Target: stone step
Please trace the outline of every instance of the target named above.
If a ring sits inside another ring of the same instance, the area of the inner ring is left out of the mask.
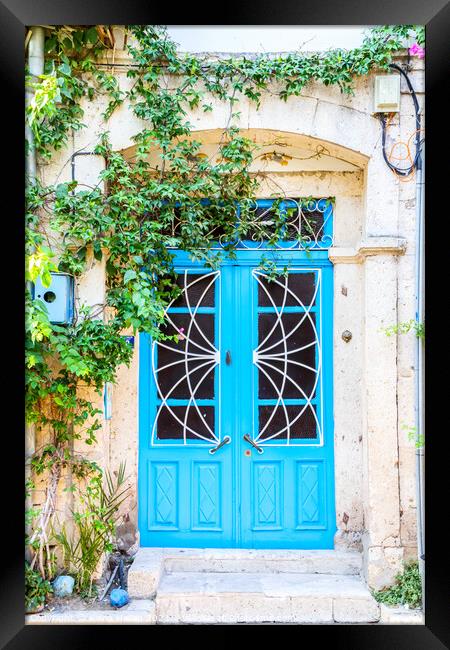
[[[155,595],[161,576],[165,573],[199,572],[216,573],[298,573],[336,575],[360,575],[362,563],[361,554],[355,551],[329,550],[283,550],[227,549],[151,548],[140,548],[128,573],[128,587],[131,598],[151,598]]]
[[[321,550],[270,550],[248,549],[163,549],[165,572],[199,572],[282,573],[334,574],[343,575],[359,575],[362,567],[362,558],[360,553],[351,551]]]
[[[380,616],[379,607],[360,577],[353,575],[332,575],[297,573],[240,573],[190,572],[185,571],[163,574],[158,587],[155,600],[157,622],[162,624],[287,623],[373,623],[378,621]]]

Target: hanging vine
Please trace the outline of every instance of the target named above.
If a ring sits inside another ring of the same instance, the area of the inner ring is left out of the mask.
[[[171,249],[176,246],[214,269],[223,255],[233,255],[237,240],[247,234],[252,226],[251,203],[261,178],[249,169],[257,154],[256,145],[242,134],[237,126],[239,94],[243,94],[258,106],[265,93],[276,94],[282,100],[299,95],[312,80],[339,87],[343,93],[352,94],[355,77],[366,75],[374,68],[387,69],[394,53],[401,49],[405,37],[415,34],[418,44],[423,44],[423,29],[412,25],[373,28],[359,48],[315,53],[247,57],[212,60],[206,56],[180,55],[163,27],[135,26],[129,28],[131,44],[127,48],[132,60],[127,74],[133,81],[130,91],[122,91],[116,77],[100,68],[97,58],[113,47],[112,31],[105,26],[55,26],[47,31],[45,71],[40,79],[27,79],[35,94],[27,113],[38,155],[45,161],[66,145],[71,132],[84,128],[82,100],[104,94],[108,101],[104,114],[105,121],[120,104],[127,101],[146,126],[135,136],[136,155],[131,163],[112,148],[106,131],[100,138],[94,152],[104,157],[107,166],[99,177],[107,189],[78,187],[76,181],[44,187],[39,182],[27,188],[27,279],[49,285],[52,271],[65,271],[79,277],[85,270],[91,252],[98,261],[106,254],[107,291],[105,304],[95,311],[82,305],[72,325],[63,327],[49,323],[44,305],[26,293],[27,325],[26,358],[27,417],[45,437],[46,443],[36,450],[31,461],[34,476],[46,476],[46,500],[43,508],[27,513],[34,526],[28,542],[32,550],[32,563],[45,579],[53,576],[50,543],[57,487],[63,471],[68,470],[79,480],[97,480],[102,471],[96,464],[74,454],[72,441],[81,438],[88,444],[95,444],[100,412],[80,389],[91,389],[100,393],[105,382],[114,382],[119,365],[130,363],[132,351],[121,334],[129,327],[161,339],[165,307],[179,294]],[[200,153],[201,143],[193,138],[187,110],[211,111],[211,96],[228,104],[229,117],[214,158]],[[274,203],[271,227],[259,235],[273,241],[283,238],[280,198]],[[219,236],[226,242],[221,253],[212,247]],[[158,151],[160,161],[152,167],[148,154]],[[235,217],[237,204],[241,211],[238,226]]]

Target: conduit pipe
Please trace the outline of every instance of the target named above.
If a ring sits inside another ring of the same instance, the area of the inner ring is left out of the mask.
[[[44,48],[45,32],[43,27],[34,26],[30,27],[31,35],[28,42],[28,74],[33,77],[33,81],[44,72]],[[26,120],[25,125],[25,136],[28,146],[25,158],[25,182],[27,186],[35,183],[37,174],[36,155],[32,130]],[[31,476],[30,460],[35,451],[35,426],[30,423],[25,426],[25,459],[26,463],[25,478],[27,482]],[[33,89],[26,86],[25,93],[25,106],[28,107],[33,98],[34,94]],[[31,499],[27,497],[26,508],[31,507]],[[28,526],[27,535],[30,531],[30,526]]]
[[[424,569],[425,551],[424,528],[424,446],[425,438],[424,415],[424,338],[417,336],[415,352],[415,414],[416,450],[416,496],[418,560],[422,586],[422,602],[423,608],[425,603],[425,574]],[[416,322],[421,326],[424,322],[424,292],[425,288],[424,277],[424,183],[425,149],[425,143],[423,143],[417,163],[416,190],[416,245],[415,268]]]

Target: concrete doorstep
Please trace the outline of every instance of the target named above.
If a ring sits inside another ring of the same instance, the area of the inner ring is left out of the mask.
[[[379,608],[360,576],[361,554],[350,551],[320,551],[224,549],[191,549],[141,548],[138,553],[128,575],[129,596],[142,599],[155,598],[157,624],[310,623],[376,623],[380,618]]]

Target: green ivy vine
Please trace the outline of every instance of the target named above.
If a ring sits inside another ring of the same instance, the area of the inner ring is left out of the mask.
[[[249,172],[257,148],[237,127],[239,93],[249,98],[258,108],[265,93],[276,93],[281,101],[297,95],[312,81],[338,86],[343,93],[352,94],[355,77],[367,75],[373,68],[387,69],[393,55],[403,47],[403,39],[411,35],[423,44],[423,29],[414,25],[381,27],[371,30],[360,47],[350,51],[337,49],[322,53],[296,53],[273,57],[267,55],[212,60],[207,56],[181,55],[163,27],[145,25],[128,27],[131,64],[126,75],[134,81],[129,92],[122,91],[116,78],[99,66],[99,59],[110,47],[98,25],[71,28],[61,25],[47,29],[45,71],[39,79],[26,78],[35,95],[26,116],[32,130],[36,152],[42,161],[50,160],[54,153],[67,146],[71,132],[84,128],[82,103],[99,95],[106,95],[105,123],[118,106],[126,101],[146,126],[134,138],[137,153],[132,162],[112,149],[106,129],[94,150],[105,159],[106,167],[99,177],[106,187],[80,188],[75,181],[45,187],[38,182],[27,186],[26,234],[27,280],[33,282],[38,278],[48,287],[52,271],[66,271],[78,277],[85,271],[88,260],[106,258],[107,289],[105,303],[94,310],[82,305],[72,325],[65,327],[50,324],[43,302],[33,301],[28,287],[26,293],[26,417],[45,436],[46,442],[31,458],[33,476],[47,476],[47,501],[40,510],[29,513],[33,526],[28,542],[32,549],[31,567],[38,568],[43,580],[53,577],[49,538],[54,510],[51,493],[66,469],[81,480],[97,480],[101,468],[73,453],[73,439],[82,439],[89,445],[95,444],[101,413],[85,395],[85,388],[101,393],[105,382],[114,382],[119,365],[130,363],[132,351],[121,334],[129,328],[162,338],[165,307],[178,294],[171,247],[188,251],[192,257],[215,269],[224,255],[233,256],[237,241],[253,229],[251,205],[262,175]],[[229,105],[229,118],[214,160],[200,154],[201,143],[191,136],[192,126],[187,119],[187,110],[211,111],[211,96]],[[283,237],[280,204],[283,197],[278,196],[273,209],[271,227],[259,235],[273,242]],[[227,243],[220,253],[212,247],[219,235]],[[157,150],[160,154],[157,166],[149,164],[149,152]],[[238,227],[235,218],[237,204],[241,211]]]

